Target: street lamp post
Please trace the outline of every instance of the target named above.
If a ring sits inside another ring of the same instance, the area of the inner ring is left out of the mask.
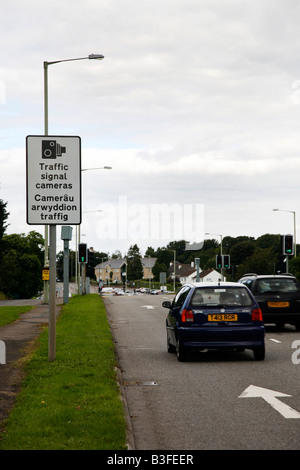
[[[75,275],[77,288],[77,292],[79,295],[80,291],[80,278],[82,275],[80,267],[81,267],[82,263],[79,262],[78,257],[78,245],[80,244],[81,234],[81,225],[78,225],[78,243],[77,240],[77,225],[76,228],[76,237],[75,258],[75,264],[76,268],[75,271]],[[100,212],[104,212],[101,210],[96,210],[92,211],[84,211],[84,213]]]
[[[77,255],[77,226],[76,229],[76,274],[75,274],[77,286],[78,286],[78,295],[80,290],[79,285],[79,279],[78,272],[80,272],[80,263],[78,262]],[[110,170],[113,168],[109,166],[103,166],[105,167],[87,168],[81,169],[81,172],[85,171],[94,170]],[[80,224],[78,227],[78,245],[80,242]],[[89,212],[102,212],[102,210],[97,210],[95,211],[86,211]]]
[[[174,266],[174,273],[173,284],[174,294],[176,291],[176,283],[175,279],[176,273],[176,250],[171,249],[167,249],[167,248],[164,250],[168,251],[172,251],[174,254],[174,262],[173,260]]]
[[[56,312],[56,225],[50,225],[50,243],[49,276],[49,291],[46,286],[46,300],[44,294],[44,300],[48,301],[47,296],[49,292],[49,341],[48,350],[49,360],[52,361],[55,359],[55,344]],[[53,61],[49,62],[44,60],[44,126],[45,136],[48,136],[48,66],[57,63],[89,59],[95,59],[102,60],[105,56],[98,54],[91,54],[86,57],[67,59]],[[45,224],[45,264],[48,264],[48,226]]]
[[[223,251],[222,246],[222,242],[223,236],[220,234],[209,233],[205,233],[205,235],[212,235],[219,236],[221,240],[220,241],[221,253],[220,253],[222,257]],[[224,269],[222,265],[221,272],[222,281],[224,281]]]

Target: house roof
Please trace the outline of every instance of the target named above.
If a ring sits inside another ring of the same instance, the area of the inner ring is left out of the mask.
[[[195,277],[197,272],[197,270],[196,268],[186,264],[182,264],[180,268],[175,272],[176,276],[181,277],[187,277],[191,275],[195,275],[192,277]],[[212,268],[209,269],[202,270],[200,270],[199,274],[199,278],[202,279],[204,278],[214,271],[216,271]]]
[[[113,258],[108,260],[107,260],[95,266],[95,268],[102,269],[106,267],[106,266],[110,266],[110,268],[114,269],[121,268],[126,262],[125,258]]]
[[[141,260],[143,267],[148,268],[153,268],[156,262],[157,258],[145,257],[143,258],[141,258]]]
[[[192,274],[197,271],[196,270],[195,267],[190,266],[192,265],[186,264],[182,264],[180,268],[177,265],[176,268],[175,275],[178,276],[182,277],[186,277]]]
[[[199,273],[199,277],[202,278],[206,277],[209,274],[215,270],[213,269],[207,269],[205,270],[204,270]]]

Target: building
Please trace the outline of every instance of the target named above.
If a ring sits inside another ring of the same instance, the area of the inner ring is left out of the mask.
[[[141,260],[143,267],[143,279],[147,279],[147,280],[151,279],[152,281],[153,277],[153,273],[152,271],[157,259],[158,258],[145,257],[143,258],[141,258]]]
[[[123,283],[123,272],[126,276],[126,258],[113,258],[105,261],[95,266],[94,271],[95,269],[95,275],[98,282],[102,281],[102,282],[107,284],[114,283]]]
[[[184,264],[177,261],[175,267],[175,276],[179,281],[182,285],[191,282],[197,282],[197,271],[195,267],[193,262],[190,264]],[[199,282],[218,282],[221,278],[221,274],[213,269],[209,269],[203,270],[199,267]],[[173,280],[174,276],[174,270],[173,263],[171,261],[169,271],[169,275]]]
[[[127,263],[126,258],[113,258],[105,261],[95,266],[95,275],[98,283],[101,281],[107,284],[114,283],[123,283],[123,272],[126,278],[126,269]],[[141,259],[143,267],[143,278],[148,280],[149,278],[153,280],[153,274],[152,270],[157,258],[146,257]]]

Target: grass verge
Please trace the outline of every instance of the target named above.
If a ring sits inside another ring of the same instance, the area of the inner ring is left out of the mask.
[[[16,320],[17,320],[20,315],[21,314],[29,311],[34,307],[32,306],[3,306],[1,307],[0,308],[0,327],[1,327],[7,324],[12,323]]]
[[[51,363],[48,359],[48,327],[43,331],[38,340],[38,344],[25,366],[25,378],[18,399],[5,424],[5,431],[0,437],[0,450],[126,450],[126,429],[123,406],[116,377],[116,359],[112,338],[103,303],[97,293],[84,296],[73,296],[68,304],[64,305],[56,326],[56,359]]]

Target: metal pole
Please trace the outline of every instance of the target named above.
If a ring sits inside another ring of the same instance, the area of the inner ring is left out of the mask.
[[[176,291],[176,283],[175,279],[176,273],[176,251],[174,250],[170,250],[173,251],[174,251],[174,294]]]
[[[200,269],[200,258],[195,258],[196,270],[197,270],[196,273],[197,271],[196,277],[197,275],[196,280],[198,283],[200,280],[199,274],[201,273],[199,273]]]
[[[80,295],[81,293],[80,285],[82,277],[81,268],[82,265],[81,264],[78,259],[78,255],[76,258],[76,262],[78,263],[78,270],[77,287],[77,294]],[[77,248],[80,243],[81,234],[80,233],[80,225],[78,225],[78,241]]]
[[[77,226],[76,224],[76,233],[75,250],[75,281],[77,288],[77,294],[79,294],[78,285],[78,240],[77,235],[78,231]]]
[[[45,303],[49,303],[49,310],[48,317],[49,327],[48,350],[48,357],[49,361],[54,361],[56,348],[56,225],[50,225],[50,249],[49,272],[49,285],[46,280],[44,287],[44,299]],[[44,61],[44,117],[45,135],[48,135],[48,63]],[[49,226],[45,225],[45,258],[47,264],[48,262],[48,240]],[[49,295],[49,301],[48,298],[48,293]]]
[[[224,281],[224,274],[223,259],[223,252],[222,241],[222,237],[223,239],[222,235],[220,235],[221,239],[221,252],[222,266],[221,271],[222,281]]]
[[[297,212],[293,211],[294,225],[294,257],[296,257],[296,213]]]
[[[49,276],[50,286],[49,293],[49,334],[48,353],[49,361],[55,361],[56,343],[56,225],[50,225],[50,253]]]
[[[68,240],[64,240],[64,245],[63,266],[63,282],[64,286],[63,299],[64,304],[69,302],[69,242]]]
[[[44,132],[47,137],[48,134],[48,66],[47,62],[44,62]],[[45,244],[44,257],[44,265],[47,266],[49,265],[49,260],[48,247],[49,243],[48,238],[49,229],[48,225],[44,225],[44,240]],[[45,280],[44,283],[44,303],[47,304],[49,303],[49,281]]]
[[[56,225],[50,225],[50,250],[49,273],[49,338],[48,349],[49,361],[54,361],[55,357],[56,341]],[[48,135],[48,65],[63,62],[86,59],[103,59],[104,55],[94,54],[90,54],[88,57],[55,61],[50,62],[44,61],[44,115],[45,135]],[[46,234],[48,227],[45,226],[45,258],[48,251],[48,240]],[[44,293],[44,299],[45,297],[45,291]]]

